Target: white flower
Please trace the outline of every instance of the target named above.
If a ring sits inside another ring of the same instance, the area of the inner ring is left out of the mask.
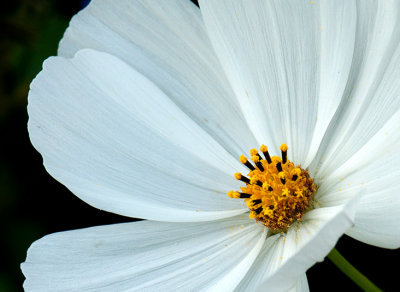
[[[289,289],[308,290],[305,270],[324,258],[344,232],[355,239],[380,247],[395,248],[400,247],[400,200],[398,194],[400,174],[400,90],[399,3],[395,1],[264,1],[200,1],[201,11],[187,0],[155,1],[102,1],[98,0],[74,17],[60,44],[59,57],[51,57],[44,63],[43,70],[32,83],[29,98],[29,132],[33,144],[42,155],[48,172],[86,202],[98,208],[119,214],[149,220],[52,234],[34,242],[22,267],[26,279],[24,286],[27,291],[213,290],[220,291],[285,290]],[[275,234],[248,217],[248,209],[242,201],[229,198],[226,193],[243,185],[232,177],[236,171],[245,173],[246,169],[238,160],[240,155],[264,143],[270,147],[271,154],[278,154],[280,143],[288,143],[290,160],[308,169],[319,188],[313,199],[314,207],[284,233]]]

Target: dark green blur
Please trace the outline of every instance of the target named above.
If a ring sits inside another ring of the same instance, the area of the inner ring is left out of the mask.
[[[0,200],[1,252],[0,291],[17,291],[21,289],[23,278],[18,265],[24,260],[27,249],[32,241],[42,236],[49,229],[46,221],[51,219],[46,217],[38,206],[51,208],[51,203],[45,201],[46,197],[42,195],[50,190],[44,185],[48,180],[42,170],[40,158],[30,145],[26,128],[27,118],[26,108],[28,91],[30,82],[41,69],[41,65],[44,59],[51,55],[55,55],[58,42],[68,24],[70,17],[79,10],[79,1],[64,1],[23,0],[19,1],[2,1],[0,12],[0,147]],[[55,199],[57,194],[52,194]]]

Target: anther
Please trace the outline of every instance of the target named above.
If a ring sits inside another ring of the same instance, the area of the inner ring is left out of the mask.
[[[263,143],[263,145],[261,145],[260,149],[268,163],[269,164],[273,163],[272,162],[270,155],[269,156],[267,145],[266,147]]]
[[[295,173],[292,177],[292,181],[296,181],[298,177],[297,173],[296,175]]]
[[[264,182],[262,187],[265,189],[269,191],[273,191],[273,188],[266,182]]]
[[[240,158],[240,162],[250,169],[252,171],[256,170],[255,169],[255,168],[248,160],[244,155],[241,155]]]
[[[263,188],[266,189],[271,192],[272,190],[273,192],[273,188],[266,182],[264,183],[263,184]]]
[[[255,211],[257,215],[261,213],[263,209],[264,208],[260,207],[255,210],[253,211]]]
[[[254,155],[258,156],[259,160],[262,160],[262,157],[259,155],[257,150],[253,148],[253,149],[250,150],[250,153],[251,157],[256,156]]]
[[[250,182],[250,184],[255,185],[257,185],[261,187],[263,186],[263,183],[255,177],[253,177],[255,176],[251,177]]]
[[[251,157],[253,158],[252,159],[253,161],[256,165],[259,170],[263,172],[264,170],[264,168],[260,161],[260,160],[259,156],[255,155]]]
[[[258,204],[262,203],[262,200],[260,199],[255,200],[251,201],[253,202],[253,206],[254,206]]]
[[[250,198],[252,195],[251,194],[239,192],[239,197],[242,198]]]
[[[276,165],[277,170],[280,172],[284,171],[283,170],[282,167],[281,162],[278,162]]]
[[[274,209],[274,205],[270,205],[269,208],[269,209],[273,210],[271,209]]]
[[[236,179],[241,181],[247,184],[250,184],[250,179],[244,176],[239,173],[235,173],[235,175],[234,175]]]
[[[282,156],[282,161],[284,165],[287,161],[287,153],[288,147],[285,143],[283,144],[282,144],[280,148]]]
[[[278,173],[281,183],[284,184],[286,183],[286,178],[284,173],[283,172],[279,172],[279,175]]]

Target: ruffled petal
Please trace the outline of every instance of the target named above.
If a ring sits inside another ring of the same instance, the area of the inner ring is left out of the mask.
[[[245,274],[259,252],[265,240],[263,229],[252,220],[236,217],[228,219],[203,223],[172,223],[145,221],[96,227],[52,234],[37,241],[29,248],[26,261],[21,266],[26,279],[24,285],[25,291],[144,291],[166,291],[170,290],[195,291],[202,289],[219,289],[215,291],[232,291]]]
[[[156,220],[179,221],[213,220],[240,214],[246,210],[242,203],[230,200],[225,192],[239,185],[232,175],[238,169],[244,171],[244,167],[178,107],[158,88],[149,80],[116,57],[91,50],[82,50],[72,59],[57,57],[45,61],[43,70],[32,83],[29,95],[29,132],[32,143],[43,156],[45,165],[49,173],[82,199],[95,207],[122,215]]]
[[[169,1],[143,0],[132,1],[128,0],[113,1],[109,0],[93,0],[87,7],[73,18],[60,44],[59,51],[60,56],[72,57],[79,49],[90,48],[109,53],[118,57],[144,75],[160,88],[176,105],[224,147],[228,152],[237,157],[256,145],[255,139],[250,132],[227,80],[207,36],[199,9],[190,0],[173,0]]]
[[[323,260],[324,258],[335,245],[340,236],[352,226],[357,200],[351,200],[345,205],[341,205],[333,207],[325,207],[312,210],[305,214],[299,223],[291,226],[287,233],[274,235],[267,238],[262,251],[258,257],[254,264],[240,284],[237,289],[241,291],[252,291],[257,289],[260,291],[287,291],[293,289],[308,289],[302,274],[315,263]]]
[[[279,267],[273,274],[268,277],[264,276],[264,280],[259,287],[269,287],[269,291],[284,291],[295,288],[298,282],[298,278],[304,274],[302,273],[317,262],[323,261],[325,257],[335,245],[340,236],[353,225],[355,210],[357,204],[357,200],[351,200],[348,204],[335,207],[330,207],[315,209],[305,214],[302,220],[304,223],[297,226],[293,226],[289,231],[284,242],[281,238],[277,243],[278,247],[281,251],[281,255],[276,254],[274,260]]]
[[[286,142],[292,150],[292,158],[297,163],[304,164],[312,142],[318,147],[321,136],[340,101],[341,94],[345,87],[354,45],[355,19],[355,6],[353,1],[341,1],[333,3],[321,1],[243,1],[219,1],[204,0],[200,2],[201,11],[213,45],[231,83],[248,123],[259,142],[270,144],[276,154],[280,144]],[[319,122],[318,131],[314,137],[314,129]]]

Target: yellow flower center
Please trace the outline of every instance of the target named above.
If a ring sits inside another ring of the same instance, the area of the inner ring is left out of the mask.
[[[286,231],[292,222],[299,220],[311,206],[313,193],[317,190],[317,186],[309,175],[308,171],[303,169],[299,166],[295,166],[291,161],[287,159],[287,152],[288,148],[286,144],[280,146],[282,157],[275,156],[271,157],[266,146],[262,145],[260,149],[264,156],[264,160],[255,148],[250,150],[251,159],[254,165],[242,154],[240,158],[241,163],[250,168],[247,177],[237,172],[234,177],[247,185],[241,188],[241,192],[235,191],[228,191],[228,197],[244,199],[250,211],[249,217],[260,222],[270,229],[276,231]]]

